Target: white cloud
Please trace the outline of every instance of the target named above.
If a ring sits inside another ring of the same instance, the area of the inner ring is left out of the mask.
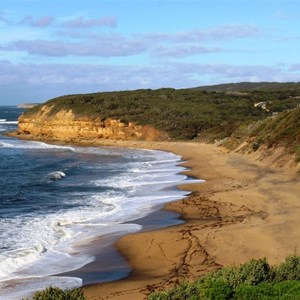
[[[115,27],[117,24],[116,18],[112,17],[106,17],[89,19],[82,17],[84,16],[80,16],[68,20],[60,24],[61,26],[74,29],[78,29],[96,27]]]
[[[24,19],[20,21],[20,24],[28,25],[34,27],[38,27],[42,28],[43,27],[47,27],[53,25],[55,21],[55,18],[51,16],[46,16],[35,19],[31,16],[27,16],[23,18]]]
[[[244,65],[214,64],[177,63],[171,62],[160,64],[135,66],[129,65],[120,66],[104,64],[100,65],[94,64],[79,65],[65,64],[13,64],[7,61],[0,61],[1,76],[0,79],[0,87],[4,94],[8,94],[20,102],[27,101],[34,96],[34,101],[44,100],[64,94],[119,90],[129,89],[171,87],[178,88],[183,88],[197,86],[212,83],[234,82],[247,81],[300,81],[300,67],[296,65],[290,66],[285,65],[273,67],[261,65],[252,66]],[[289,67],[295,69],[291,74]]]

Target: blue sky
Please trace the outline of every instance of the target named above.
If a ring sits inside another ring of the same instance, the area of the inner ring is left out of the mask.
[[[50,98],[66,94],[162,87],[185,88],[203,85],[245,81],[300,81],[300,1],[278,0],[206,0],[70,0],[0,0],[0,104],[14,104],[26,102],[42,102]]]

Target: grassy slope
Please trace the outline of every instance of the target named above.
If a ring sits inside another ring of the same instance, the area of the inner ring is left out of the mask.
[[[254,138],[254,142],[257,144],[257,148],[261,144],[265,144],[269,148],[275,148],[278,146],[282,146],[286,148],[289,153],[296,153],[296,162],[300,161],[300,108],[290,111],[286,111],[281,113],[276,117],[267,119],[263,121],[258,123],[252,131],[251,130],[250,136]]]
[[[262,145],[266,149],[272,150],[278,147],[283,147],[286,154],[295,154],[296,163],[300,161],[300,107],[293,108],[282,111],[271,116],[255,122],[249,123],[245,122],[238,126],[229,137],[229,138],[224,141],[223,145],[229,149],[233,150],[242,145],[242,150],[253,151],[257,151]],[[248,146],[245,145],[244,141],[247,141]]]

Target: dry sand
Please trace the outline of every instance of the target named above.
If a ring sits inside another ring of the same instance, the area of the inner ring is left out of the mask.
[[[259,258],[266,257],[271,264],[279,263],[289,254],[299,254],[300,236],[300,188],[299,179],[293,171],[285,168],[277,169],[266,165],[249,156],[233,153],[228,153],[221,148],[211,145],[183,142],[154,143],[138,142],[115,142],[107,141],[100,144],[158,149],[169,151],[180,155],[187,161],[185,165],[191,168],[188,175],[207,180],[203,183],[186,185],[179,187],[193,192],[187,199],[168,204],[166,208],[180,213],[187,223],[154,231],[138,233],[125,236],[118,241],[117,248],[128,260],[133,270],[129,278],[109,283],[92,285],[85,288],[85,294],[89,300],[108,299],[145,299],[150,292],[164,289],[184,280],[193,280],[200,275],[224,265],[239,264],[253,258]]]

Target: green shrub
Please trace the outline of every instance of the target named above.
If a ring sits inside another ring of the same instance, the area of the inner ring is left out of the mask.
[[[153,300],[231,300],[229,299],[244,300],[300,300],[300,257],[296,256],[288,256],[284,262],[276,267],[271,268],[265,259],[253,259],[246,263],[235,267],[225,267],[200,278],[194,283],[184,283],[176,287],[169,291],[151,294],[148,299]]]
[[[239,285],[243,283],[253,285],[259,284],[259,283],[268,281],[272,276],[272,272],[270,267],[266,260],[267,259],[259,259],[257,260],[253,259],[248,262],[237,267],[226,267],[207,275],[207,277],[216,280],[220,280],[227,283],[231,287],[234,289]]]
[[[200,300],[198,299],[205,300],[227,300],[231,299],[232,293],[233,292],[230,286],[226,283],[219,280],[215,281],[215,280],[208,279],[204,280],[194,283],[183,283],[172,289],[168,291],[153,293],[148,297],[148,300]]]
[[[279,283],[264,283],[254,286],[243,284],[236,288],[234,299],[239,300],[300,300],[300,281],[284,281]]]
[[[32,300],[86,300],[86,299],[83,294],[83,290],[82,289],[62,290],[58,288],[49,286],[51,287],[49,287],[42,291],[37,291],[33,296]]]
[[[273,279],[277,282],[280,282],[286,280],[300,280],[300,257],[298,256],[293,255],[286,258],[285,262],[281,263],[281,264],[274,268],[275,278]]]
[[[202,283],[199,283],[198,288],[200,292],[200,298],[197,299],[214,300],[227,300],[231,299],[233,292],[232,288],[229,285],[229,284],[223,281],[219,280],[205,279],[207,280],[202,281]]]
[[[259,143],[255,142],[252,144],[252,147],[253,151],[257,151],[259,149],[260,145]]]

